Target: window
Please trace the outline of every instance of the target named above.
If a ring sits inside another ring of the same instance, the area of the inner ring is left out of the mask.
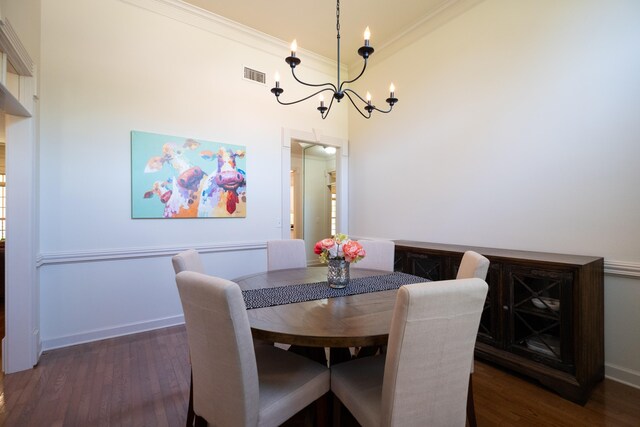
[[[336,218],[337,214],[336,203],[336,172],[332,170],[329,174],[329,178],[330,182],[329,186],[331,198],[331,235],[335,237],[336,231]]]

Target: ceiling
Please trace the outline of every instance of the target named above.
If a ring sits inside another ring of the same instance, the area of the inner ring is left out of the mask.
[[[257,0],[182,0],[193,5],[288,42],[296,39],[300,49],[307,49],[332,60],[336,60],[336,3],[327,1],[309,0],[277,0],[273,1]],[[388,0],[343,0],[340,5],[341,63],[352,64],[358,60],[357,49],[363,45],[363,34],[366,27],[370,26],[371,36],[371,46],[378,48],[390,42],[413,26],[421,22],[438,11],[457,1],[453,0],[405,0],[397,2]]]

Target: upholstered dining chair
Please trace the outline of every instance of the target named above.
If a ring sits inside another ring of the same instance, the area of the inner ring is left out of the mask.
[[[197,425],[242,426],[277,426],[328,392],[330,377],[328,368],[310,360],[272,346],[258,346],[254,348],[245,306],[240,288],[236,283],[223,279],[185,270],[175,276],[184,313],[193,374],[193,402]]]
[[[191,271],[201,273],[205,273],[203,264],[199,253],[193,249],[188,249],[177,254],[172,257],[172,263],[175,273],[177,274],[183,271]],[[193,375],[191,375],[190,390],[186,426],[189,427],[193,426],[195,415],[193,408]]]
[[[466,251],[463,256],[456,278],[458,279],[469,278],[479,278],[485,281],[487,275],[490,263],[488,259],[477,252],[471,251]]]
[[[465,405],[468,382],[469,363],[474,347],[481,314],[488,287],[482,279],[463,279],[422,283],[403,286],[398,291],[391,324],[386,355],[380,355],[357,359],[333,366],[331,373],[331,390],[362,426],[464,426],[466,417]],[[336,407],[334,425],[339,424],[339,411]]]
[[[288,240],[271,240],[267,242],[267,257],[268,271],[277,270],[296,268],[303,268],[307,267],[306,252],[304,240],[298,239],[292,239]]]
[[[362,246],[366,253],[366,257],[351,265],[351,268],[357,268],[372,269],[393,272],[394,268],[395,246],[395,242],[388,240],[369,240],[363,239],[358,241]]]
[[[457,275],[456,279],[474,278],[478,278],[486,281],[486,278],[490,263],[488,259],[477,252],[471,251],[466,251],[463,256]],[[472,380],[472,375],[474,371],[474,359],[472,354],[469,380],[467,404],[467,415],[470,427],[476,427],[477,423],[475,413],[475,407],[473,395]]]
[[[205,273],[201,257],[197,251],[193,249],[188,249],[177,254],[172,257],[172,262],[175,273],[177,274],[183,271],[190,271],[200,273]],[[192,379],[191,379],[189,400],[187,418],[187,426],[192,426],[193,424],[195,415],[193,409],[193,392]],[[254,339],[254,347],[265,345],[273,345],[273,342],[264,341],[262,340]]]
[[[179,253],[172,257],[172,262],[175,273],[177,274],[182,271],[192,271],[200,273],[205,273],[203,264],[201,258],[199,254],[196,250],[192,249],[188,249]]]

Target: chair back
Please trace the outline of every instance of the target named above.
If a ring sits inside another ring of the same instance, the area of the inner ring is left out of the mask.
[[[172,262],[174,270],[176,274],[183,271],[192,271],[200,273],[205,273],[202,261],[198,252],[194,249],[190,249],[179,253],[172,257]]]
[[[457,275],[456,279],[479,278],[485,281],[487,275],[490,263],[488,259],[477,252],[471,251],[466,251],[463,256]]]
[[[193,404],[194,412],[207,420],[210,425],[232,426],[249,425],[257,425],[259,408],[259,387],[257,367],[249,323],[241,291],[237,284],[227,280],[190,271],[183,271],[175,276],[184,313],[193,374]]]
[[[267,257],[268,271],[295,268],[303,268],[307,267],[306,252],[304,240],[300,239],[292,239],[290,240],[272,240],[267,242]]]
[[[357,241],[362,245],[366,253],[366,257],[356,263],[351,264],[351,268],[357,268],[370,269],[393,272],[394,268],[395,246],[395,242],[388,240],[363,240],[365,239]]]
[[[488,287],[482,279],[467,279],[432,282],[402,286],[398,292],[390,330],[382,389],[381,426],[394,426],[415,425],[418,419],[420,425],[437,426],[465,425],[467,394],[469,379],[469,361],[472,357],[481,314]]]

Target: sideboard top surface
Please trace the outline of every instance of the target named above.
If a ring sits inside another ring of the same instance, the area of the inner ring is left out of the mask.
[[[604,258],[591,256],[562,254],[503,249],[437,243],[402,240],[394,240],[397,249],[424,249],[432,251],[437,251],[445,253],[463,253],[468,250],[472,250],[488,257],[537,261],[560,264],[577,265],[585,265],[594,262],[602,262]]]

